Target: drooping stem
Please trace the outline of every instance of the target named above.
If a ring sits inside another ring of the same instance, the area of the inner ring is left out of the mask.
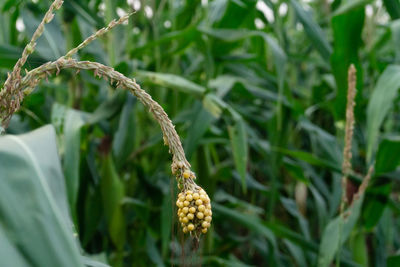
[[[25,48],[21,57],[14,67],[13,71],[9,76],[0,92],[0,133],[7,127],[12,115],[20,108],[20,103],[24,97],[32,92],[42,79],[47,79],[54,71],[58,75],[61,69],[76,69],[77,73],[81,70],[89,70],[94,71],[94,75],[111,81],[112,86],[115,82],[117,87],[121,87],[128,90],[134,95],[147,107],[159,124],[163,133],[164,143],[169,146],[169,152],[173,155],[171,169],[178,182],[178,188],[182,190],[181,194],[196,191],[202,193],[202,199],[197,199],[196,205],[201,206],[206,213],[198,212],[196,216],[200,220],[206,215],[206,217],[203,221],[197,221],[196,227],[191,223],[182,230],[189,231],[192,235],[192,230],[195,230],[195,237],[198,238],[200,233],[206,233],[211,221],[211,205],[210,200],[205,191],[194,182],[196,178],[195,174],[190,170],[190,165],[186,158],[180,139],[176,131],[174,126],[168,116],[160,105],[132,79],[128,78],[112,68],[96,62],[74,60],[70,57],[100,36],[106,33],[116,26],[126,21],[131,14],[126,15],[118,20],[111,21],[108,26],[101,29],[86,39],[78,46],[72,49],[64,56],[55,61],[44,64],[37,68],[27,72],[25,76],[21,77],[20,72],[28,57],[35,49],[36,41],[44,31],[44,25],[50,22],[54,16],[53,11],[61,7],[63,0],[54,0],[42,21],[35,32],[30,42]],[[112,50],[110,50],[110,64],[113,64],[115,57]],[[203,200],[208,203],[206,211],[204,204],[198,202]],[[111,5],[112,1],[107,1],[108,5]],[[114,43],[109,41],[108,44]]]
[[[78,70],[90,70],[94,71],[95,76],[99,76],[111,81],[112,84],[116,83],[116,87],[121,87],[129,90],[134,95],[147,107],[159,124],[163,133],[164,143],[169,146],[170,152],[173,156],[173,163],[182,162],[184,169],[190,169],[190,165],[186,158],[180,139],[176,131],[174,126],[166,113],[158,103],[152,99],[152,97],[137,84],[135,80],[128,78],[119,72],[110,67],[104,65],[100,63],[87,61],[77,61],[73,59],[67,59],[61,58],[56,61],[47,63],[28,72],[23,78],[21,82],[21,88],[24,95],[30,94],[42,78],[43,79],[50,75],[55,71],[57,75],[61,69],[67,69],[69,68]]]
[[[172,167],[172,171],[185,188],[193,186],[195,177],[194,172],[192,177],[188,179],[181,179],[184,171],[190,171],[190,165],[185,156],[180,139],[176,131],[174,126],[168,116],[160,105],[132,79],[126,77],[112,68],[96,62],[72,60],[71,57],[94,40],[108,32],[115,27],[125,22],[132,13],[126,15],[117,20],[113,20],[106,26],[87,38],[79,45],[71,50],[64,56],[55,61],[44,64],[37,68],[30,71],[23,77],[20,75],[20,71],[29,56],[35,50],[36,41],[44,31],[44,25],[52,20],[54,16],[53,11],[61,7],[63,0],[54,0],[34,34],[30,42],[25,48],[21,57],[18,61],[0,93],[0,121],[1,125],[0,130],[7,128],[12,115],[20,108],[20,103],[26,95],[30,94],[42,79],[46,78],[55,71],[57,75],[61,69],[69,68],[76,69],[78,73],[81,70],[92,70],[96,76],[111,80],[111,85],[115,82],[117,87],[122,87],[129,90],[135,96],[147,107],[159,124],[163,133],[164,143],[169,146],[169,152],[173,154]]]

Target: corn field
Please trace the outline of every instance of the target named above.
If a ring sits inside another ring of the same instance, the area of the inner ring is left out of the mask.
[[[300,266],[400,267],[400,98],[400,0],[41,0],[0,0],[0,267],[88,266],[92,267],[159,266]]]

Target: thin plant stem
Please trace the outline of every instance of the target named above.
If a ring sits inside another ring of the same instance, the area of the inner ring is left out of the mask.
[[[345,137],[344,139],[345,143],[343,153],[342,174],[343,172],[342,183],[342,194],[340,212],[343,213],[345,206],[348,201],[347,196],[347,181],[348,177],[352,170],[351,161],[352,155],[351,151],[353,135],[354,131],[354,123],[355,121],[354,116],[354,112],[356,89],[356,70],[353,64],[349,66],[348,73],[348,86],[347,99],[346,114]]]
[[[11,118],[12,114],[20,108],[20,103],[23,99],[23,95],[18,91],[19,85],[21,78],[21,69],[25,64],[30,54],[34,52],[36,46],[36,42],[39,37],[43,34],[45,24],[50,23],[54,17],[53,11],[60,9],[63,3],[63,0],[55,0],[51,5],[40,23],[34,33],[29,43],[26,45],[20,58],[15,65],[12,72],[7,74],[8,76],[0,92],[0,112],[1,126],[5,129],[8,125],[9,121]]]
[[[351,161],[352,155],[351,151],[355,120],[354,117],[354,112],[356,89],[356,70],[353,64],[351,64],[348,70],[348,84],[347,97],[346,114],[345,137],[344,139],[345,143],[343,151],[342,178],[342,194],[340,206],[340,212],[339,235],[339,245],[336,262],[336,266],[340,266],[341,244],[344,220],[344,215],[345,207],[348,201],[347,196],[347,183],[348,177],[352,170]]]
[[[123,16],[118,20],[112,20],[107,26],[102,28],[87,38],[81,43],[76,47],[67,52],[67,54],[63,57],[66,58],[70,58],[80,50],[85,47],[93,41],[99,37],[107,33],[115,27],[123,23],[128,20],[131,15],[135,13],[134,11]]]
[[[354,196],[354,198],[355,200],[359,198],[364,194],[366,190],[369,185],[371,179],[374,172],[374,170],[375,162],[373,162],[369,168],[367,173],[358,189],[357,193]]]

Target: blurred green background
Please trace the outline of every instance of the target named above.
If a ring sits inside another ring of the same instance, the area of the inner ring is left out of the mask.
[[[113,19],[135,10],[127,25],[122,24],[78,53],[77,59],[95,61],[111,66],[128,77],[135,78],[163,107],[175,124],[200,185],[207,191],[213,202],[213,219],[211,231],[204,236],[196,251],[191,239],[184,240],[177,223],[175,213],[176,184],[170,170],[171,157],[163,143],[160,128],[142,104],[125,91],[113,88],[89,72],[64,71],[42,83],[25,99],[19,112],[14,115],[7,132],[11,134],[27,134],[20,137],[0,137],[0,262],[5,266],[192,266],[330,266],[335,263],[341,266],[400,266],[399,199],[400,127],[398,90],[400,86],[400,0],[373,1],[369,0],[201,0],[67,0],[39,40],[35,53],[24,66],[30,70],[46,62],[55,60]],[[51,3],[37,0],[0,0],[0,76],[4,81]],[[347,190],[350,197],[355,193],[369,166],[376,161],[375,173],[366,194],[354,201],[343,224],[339,223],[338,215],[341,193],[341,171],[347,86],[347,69],[352,62],[357,70],[356,122],[353,146],[353,170]]]

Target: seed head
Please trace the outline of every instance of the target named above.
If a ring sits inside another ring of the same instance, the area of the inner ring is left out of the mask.
[[[212,219],[212,213],[211,208],[210,199],[205,191],[196,185],[188,188],[191,190],[184,190],[178,194],[178,198],[177,202],[178,210],[179,221],[181,225],[182,229],[184,233],[189,233],[194,236],[198,238],[202,233],[206,233],[210,227],[210,223]]]
[[[189,171],[184,171],[183,176],[185,179],[186,179],[190,178],[191,174]]]
[[[189,231],[193,231],[195,227],[191,222],[187,227],[187,228]]]

